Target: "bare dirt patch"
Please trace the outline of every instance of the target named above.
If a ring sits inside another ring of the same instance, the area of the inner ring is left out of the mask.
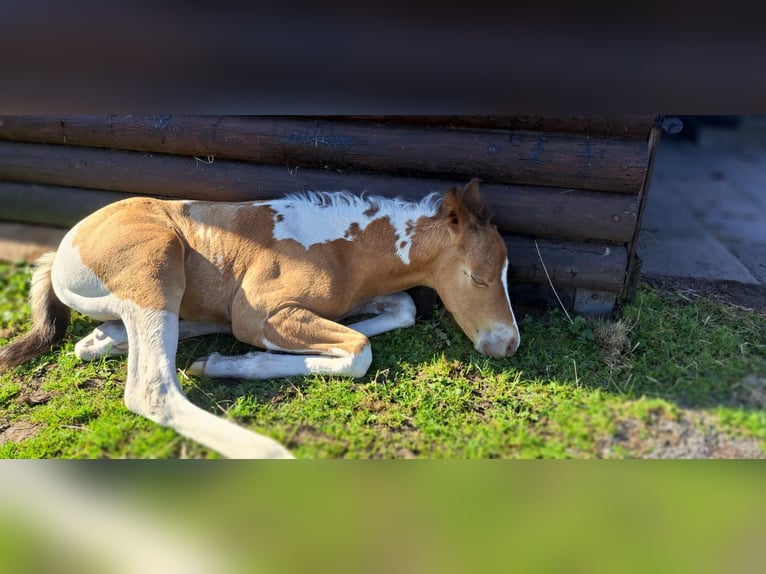
[[[617,422],[617,433],[599,446],[600,455],[608,457],[621,453],[630,458],[669,459],[747,459],[766,458],[757,439],[749,438],[734,438],[719,430],[712,415],[683,409],[677,416],[670,415],[663,409],[656,409],[650,413],[648,420],[644,421],[638,418],[627,418]]]
[[[24,383],[18,396],[14,399],[17,404],[25,404],[29,406],[33,406],[46,403],[53,397],[53,394],[42,389],[42,385],[44,381],[43,377],[33,377]]]
[[[36,435],[42,425],[26,422],[21,422],[9,423],[6,421],[0,421],[0,445],[10,442],[17,443]]]
[[[663,277],[642,277],[642,281],[653,287],[676,294],[692,301],[701,297],[712,297],[729,304],[766,314],[766,285],[756,284],[747,284],[734,281],[706,280],[687,278]]]

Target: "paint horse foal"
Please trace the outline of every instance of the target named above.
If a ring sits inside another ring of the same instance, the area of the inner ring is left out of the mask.
[[[209,333],[231,333],[239,340],[267,351],[232,357],[213,354],[194,362],[188,372],[213,377],[274,378],[314,373],[363,377],[371,364],[370,336],[415,323],[415,305],[403,290],[419,285],[433,287],[479,353],[499,357],[512,356],[521,341],[507,292],[507,255],[504,241],[486,216],[475,179],[462,190],[452,189],[443,197],[433,194],[417,203],[347,194],[311,193],[268,202],[226,203],[131,198],[102,208],[76,225],[62,241],[57,252],[43,257],[32,279],[31,302],[34,324],[32,331],[0,351],[0,369],[15,366],[43,352],[64,336],[71,308],[105,322],[75,346],[75,354],[86,361],[107,354],[129,354],[124,403],[130,409],[230,457],[291,457],[280,444],[194,406],[184,395],[177,378],[175,361],[178,340]],[[361,313],[375,316],[346,326],[336,321]]]

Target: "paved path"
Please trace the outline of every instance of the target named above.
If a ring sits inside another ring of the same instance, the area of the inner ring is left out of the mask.
[[[696,143],[682,142],[670,136],[664,136],[658,149],[639,242],[639,254],[643,260],[642,275],[650,277],[673,277],[735,282],[766,285],[766,117],[746,118],[737,129],[703,128]]]

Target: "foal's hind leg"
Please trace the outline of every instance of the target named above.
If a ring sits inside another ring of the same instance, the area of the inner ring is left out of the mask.
[[[292,458],[287,450],[272,439],[249,431],[192,404],[185,395],[178,381],[176,367],[176,356],[179,334],[179,309],[186,285],[184,269],[184,247],[174,234],[159,227],[148,231],[140,247],[151,259],[150,264],[135,265],[124,281],[117,281],[117,285],[140,286],[133,294],[133,298],[118,297],[110,311],[121,318],[129,341],[128,370],[124,396],[125,404],[129,409],[229,457]],[[122,244],[127,251],[131,244]]]
[[[288,451],[272,439],[247,430],[223,418],[217,416],[194,405],[186,398],[177,379],[175,361],[179,330],[178,318],[173,312],[165,310],[148,310],[129,305],[122,318],[131,344],[128,359],[128,375],[125,392],[125,404],[130,410],[164,426],[172,428],[180,434],[211,448],[228,457],[269,458],[292,458]]]
[[[79,341],[75,346],[74,352],[77,357],[85,361],[90,361],[102,356],[119,356],[128,354],[128,335],[122,320],[108,321],[95,328],[90,334]],[[203,335],[219,333],[231,333],[231,327],[227,325],[211,323],[204,323],[179,320],[179,341]]]
[[[99,357],[107,355],[124,355],[128,354],[128,336],[123,324],[119,319],[114,321],[108,321],[95,328],[90,334],[76,343],[74,351],[76,356],[80,359],[86,361],[90,361]]]
[[[416,306],[411,296],[404,291],[392,294],[375,297],[364,302],[351,311],[347,316],[351,317],[356,315],[373,314],[377,316],[350,324],[349,327],[369,337],[400,328],[404,328],[414,325],[416,318]]]

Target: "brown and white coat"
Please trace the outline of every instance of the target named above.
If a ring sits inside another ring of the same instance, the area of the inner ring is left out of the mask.
[[[237,339],[264,350],[228,358],[215,353],[193,363],[188,373],[213,377],[272,378],[314,373],[364,377],[372,359],[369,337],[415,322],[415,305],[404,290],[417,285],[433,287],[479,353],[501,357],[513,355],[521,341],[507,292],[507,254],[503,240],[484,212],[475,179],[462,190],[453,188],[444,195],[433,194],[416,203],[347,194],[309,193],[266,202],[224,203],[133,198],[107,206],[78,223],[64,238],[57,252],[43,258],[33,280],[31,295],[35,326],[30,333],[0,351],[0,368],[14,366],[40,353],[63,336],[70,308],[105,322],[74,347],[78,357],[87,360],[106,354],[129,354],[125,401],[128,408],[230,457],[290,457],[282,445],[196,407],[187,400],[177,380],[175,358],[178,340],[209,333],[232,333]],[[346,326],[338,322],[344,317],[370,313],[375,316]]]

